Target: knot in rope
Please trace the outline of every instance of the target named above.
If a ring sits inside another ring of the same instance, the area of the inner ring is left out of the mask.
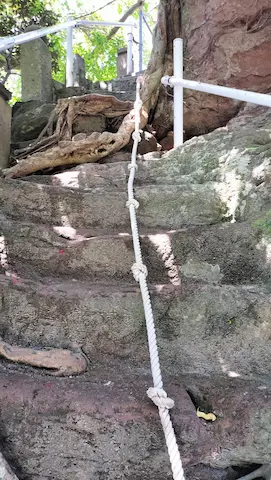
[[[139,205],[139,202],[135,199],[131,199],[127,201],[126,204],[127,208],[131,207],[129,206],[134,206],[135,209],[138,209]]]
[[[143,104],[143,102],[139,99],[137,99],[134,103],[134,109],[136,110],[140,110]]]
[[[141,140],[141,136],[139,131],[134,131],[132,135],[132,139],[135,141],[136,141],[140,142]]]
[[[166,392],[161,388],[150,387],[146,392],[148,396],[158,408],[161,408],[170,409],[174,407],[174,401],[168,397]]]
[[[135,170],[138,170],[138,166],[139,165],[135,164],[130,163],[129,165],[128,163],[128,168],[129,172],[133,167]]]
[[[134,263],[131,269],[135,280],[138,282],[139,282],[140,274],[143,274],[146,278],[148,274],[147,266],[142,263]]]

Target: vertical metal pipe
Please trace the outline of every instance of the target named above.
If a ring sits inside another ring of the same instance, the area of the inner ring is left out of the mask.
[[[139,71],[140,73],[143,69],[143,13],[142,6],[139,11]]]
[[[183,144],[183,87],[180,85],[176,85],[174,88],[174,148],[175,148]],[[173,48],[174,50],[174,77],[183,79],[183,41],[180,37],[174,40]]]
[[[133,30],[132,27],[128,33],[128,37],[127,52],[127,75],[129,75],[133,73],[133,52],[132,54],[133,46]]]
[[[73,27],[67,27],[66,48],[66,87],[69,87],[73,86]],[[72,20],[72,17],[69,13],[68,18],[68,20]]]
[[[143,20],[149,31],[151,35],[153,35],[153,31],[152,31],[148,22],[143,12]]]

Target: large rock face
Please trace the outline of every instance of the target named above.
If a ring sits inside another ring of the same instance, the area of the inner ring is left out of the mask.
[[[129,216],[126,206],[127,162],[83,165],[55,175],[33,176],[18,180],[0,180],[1,212],[1,304],[0,333],[8,343],[25,346],[70,348],[73,343],[81,345],[90,362],[88,371],[79,378],[52,379],[44,372],[2,361],[0,368],[0,408],[2,449],[6,457],[17,470],[19,478],[32,480],[59,479],[163,479],[171,476],[156,409],[145,399],[145,391],[151,383],[142,303],[138,286],[129,271],[134,261]],[[160,158],[146,156],[139,163],[135,191],[140,206],[138,213],[144,260],[148,267],[151,295],[153,302],[162,367],[168,392],[175,400],[173,419],[188,480],[226,480],[229,466],[271,463],[270,393],[271,283],[270,266],[271,234],[270,185],[270,153],[271,113],[262,108],[248,109],[226,127],[190,141]],[[210,425],[196,415],[196,407],[216,413],[218,419]]]
[[[270,0],[253,1],[219,0],[186,0],[179,2],[181,6],[184,46],[184,78],[219,85],[265,93],[270,92],[271,88],[271,68],[270,55],[271,43]],[[218,127],[225,125],[239,110],[241,103],[233,100],[184,89],[184,127],[187,138],[209,132]],[[161,102],[156,111],[154,124],[161,135],[166,134],[172,123],[172,102],[167,94],[161,92]]]
[[[194,0],[186,0],[183,12],[183,21],[185,44],[185,56],[187,60],[185,64],[185,78],[210,83],[265,93],[270,92],[271,84],[271,64],[269,60],[271,44],[271,27],[270,18],[271,8],[269,0],[253,1],[249,2],[230,0],[223,2],[219,0],[202,1]],[[237,108],[237,102],[225,98],[208,95],[193,91],[186,91],[185,98],[185,129],[189,135],[204,133],[224,124],[235,115]]]

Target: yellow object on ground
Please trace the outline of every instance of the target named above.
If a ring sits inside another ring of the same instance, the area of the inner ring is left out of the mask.
[[[215,421],[217,418],[215,414],[213,413],[206,413],[199,410],[199,407],[197,410],[197,416],[200,418],[202,418],[207,421]]]

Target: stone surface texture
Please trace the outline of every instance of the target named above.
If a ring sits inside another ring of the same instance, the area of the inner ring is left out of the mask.
[[[187,0],[185,9],[183,23],[185,31],[184,35],[188,39],[186,47],[186,57],[192,60],[186,63],[185,78],[194,79],[204,82],[265,93],[270,92],[271,67],[268,54],[271,46],[270,27],[270,4],[269,0],[242,2],[231,0],[224,2],[217,0],[199,3],[195,0]],[[193,134],[204,133],[227,122],[236,113],[238,102],[220,97],[193,92],[188,90],[185,96],[185,130]]]
[[[86,82],[85,62],[83,58],[78,54],[74,54],[73,67],[74,85],[77,86],[85,86]]]
[[[131,75],[126,75],[111,81],[107,81],[93,82],[87,79],[86,80],[85,86],[77,87],[78,86],[70,87],[66,87],[63,85],[55,85],[55,99],[66,98],[72,96],[76,96],[91,93],[109,95],[113,94],[116,97],[121,100],[128,100],[133,101],[135,100],[136,84],[137,75],[129,76]]]
[[[21,480],[76,479],[121,480],[161,480],[172,478],[157,410],[147,399],[145,392],[151,384],[147,340],[140,290],[130,271],[134,259],[127,199],[128,159],[120,154],[118,162],[83,165],[50,175],[34,175],[18,180],[0,180],[1,213],[0,218],[1,301],[0,334],[7,343],[23,346],[69,348],[75,344],[80,346],[89,361],[87,372],[76,378],[51,378],[48,372],[0,360],[0,437],[2,452]],[[271,211],[270,207],[271,169],[271,113],[268,109],[247,107],[225,127],[203,136],[191,139],[181,147],[162,155],[158,152],[139,156],[134,195],[139,202],[138,219],[144,260],[148,269],[148,278],[155,317],[159,350],[166,391],[176,401],[172,416],[187,480],[230,480],[228,468],[244,467],[249,469],[271,462],[270,356],[271,352]],[[214,412],[217,420],[209,423],[197,417],[197,407],[206,412]]]
[[[0,168],[5,168],[8,166],[8,162],[10,150],[11,128],[11,108],[7,103],[10,98],[10,93],[0,83],[0,130],[1,134],[0,137]]]
[[[12,123],[12,139],[11,137],[12,144],[16,144],[22,142],[24,142],[36,139],[40,133],[46,125],[51,114],[55,107],[55,103],[46,103],[33,100],[35,101],[23,102],[19,102],[15,104],[13,108]]]
[[[48,47],[42,38],[40,38],[21,45],[21,53],[20,58],[21,64],[22,86],[22,101],[25,102],[33,100],[44,102],[51,102],[53,98],[52,67],[52,61],[50,52]],[[34,29],[30,27],[32,31]]]
[[[126,75],[127,73],[127,47],[123,48],[118,50],[117,59],[117,75],[118,77],[122,77]]]
[[[270,24],[270,0],[251,0],[243,1],[229,0],[222,2],[218,0],[203,1],[193,0],[186,0],[182,5],[182,17],[184,48],[184,78],[219,85],[265,93],[270,93],[271,87],[271,64],[269,60],[269,52],[271,47]],[[239,110],[241,103],[234,100],[185,89],[184,94],[184,128],[187,138],[206,133],[226,124]],[[156,112],[155,125],[171,126],[173,117],[172,104],[169,100],[168,93],[161,92],[162,101]]]

